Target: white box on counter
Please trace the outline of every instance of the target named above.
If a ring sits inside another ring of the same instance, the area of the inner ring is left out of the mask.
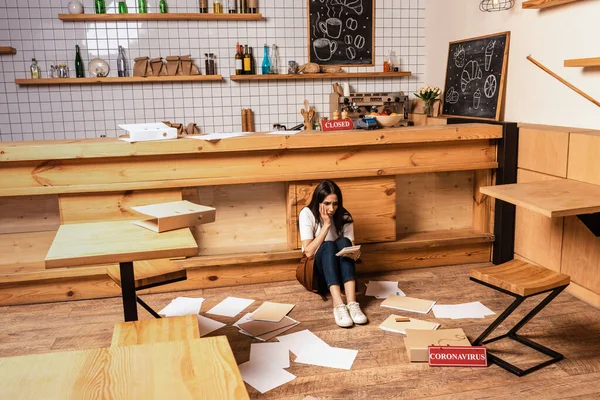
[[[176,139],[177,137],[177,129],[168,126],[163,123],[147,123],[145,124],[133,124],[119,125],[119,127],[125,130],[129,133],[129,138],[124,138],[122,139],[130,142],[149,141],[159,140]]]

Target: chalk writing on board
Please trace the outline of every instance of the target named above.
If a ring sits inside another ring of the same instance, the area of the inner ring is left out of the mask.
[[[374,55],[373,56],[374,44],[373,32],[374,24],[374,0],[308,0],[309,46],[309,60],[320,64],[363,65],[373,65]]]

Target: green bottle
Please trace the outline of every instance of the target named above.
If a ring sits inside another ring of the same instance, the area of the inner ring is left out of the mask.
[[[138,0],[138,13],[142,13],[143,14],[147,13],[147,0]]]
[[[161,13],[168,13],[168,6],[166,2],[166,0],[160,0],[159,7],[160,14]]]
[[[106,10],[105,1],[103,0],[95,0],[95,10],[96,14],[106,14]]]
[[[118,7],[119,14],[127,14],[128,12],[128,10],[127,5],[125,1],[119,1],[118,6]]]
[[[79,78],[83,78],[85,77],[83,67],[83,65],[80,53],[80,49],[78,45],[76,45],[75,67],[76,73],[76,77]]]

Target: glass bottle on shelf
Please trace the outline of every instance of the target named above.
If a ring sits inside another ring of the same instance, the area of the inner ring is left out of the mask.
[[[253,53],[253,47],[249,47],[249,54],[251,65],[251,69],[250,74],[255,75],[256,73],[256,64],[255,59]]]
[[[237,1],[239,0],[228,0],[228,13],[233,14],[237,13]]]
[[[199,12],[202,13],[208,13],[208,0],[199,0]]]
[[[264,47],[264,51],[262,65],[262,74],[265,75],[269,74],[271,70],[271,63],[269,55],[269,47],[265,42]]]
[[[248,45],[245,45],[245,49],[243,61],[243,72],[246,76],[247,75],[251,74],[252,66],[249,50]]]
[[[213,13],[218,14],[222,14],[223,12],[223,10],[222,5],[220,0],[214,0],[213,3]]]
[[[127,3],[124,1],[119,1],[118,6],[118,13],[121,14],[127,14],[128,12]]]
[[[279,54],[277,46],[274,44],[272,45],[271,54],[271,66],[270,73],[273,74],[278,74],[279,72]]]
[[[255,14],[258,12],[258,0],[247,0],[248,9],[248,13]]]
[[[205,53],[205,73],[206,75],[210,75],[209,55],[208,53]]]
[[[103,0],[95,0],[95,10],[96,14],[106,14],[106,10],[105,1]]]
[[[147,13],[147,0],[138,0],[138,13],[143,14]]]
[[[85,77],[83,68],[83,64],[82,59],[80,53],[80,49],[78,45],[76,45],[75,67],[76,76],[77,78],[81,78]]]
[[[160,13],[168,13],[168,6],[166,2],[166,0],[160,0],[159,5],[159,9]]]
[[[235,61],[235,74],[238,75],[242,75],[244,71],[243,66],[243,60],[244,56],[242,52],[241,47],[238,42],[237,44],[236,42],[236,53],[234,57]]]
[[[210,75],[216,75],[216,63],[214,53],[209,53],[209,63]]]
[[[248,13],[248,5],[247,0],[240,0],[240,12],[243,13]]]
[[[383,72],[390,72],[390,68],[389,55],[388,56],[384,61],[383,66]]]
[[[118,49],[117,68],[119,77],[127,77],[128,73],[127,72],[127,68],[125,56],[123,47],[119,45]]]
[[[41,71],[36,59],[34,58],[32,58],[32,63],[30,67],[31,78],[33,79],[37,79],[41,78]]]

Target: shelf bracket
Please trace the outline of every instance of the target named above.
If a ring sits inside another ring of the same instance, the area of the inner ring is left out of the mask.
[[[600,212],[590,214],[586,214],[576,215],[579,219],[596,237],[600,237]]]

